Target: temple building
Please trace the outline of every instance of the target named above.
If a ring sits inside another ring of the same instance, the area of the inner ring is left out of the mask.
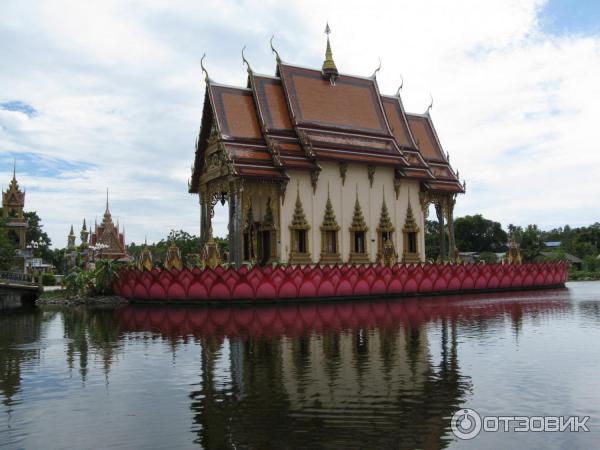
[[[453,211],[456,195],[465,191],[441,146],[428,109],[423,115],[405,113],[399,89],[395,95],[380,94],[375,73],[368,77],[342,74],[333,60],[328,26],[325,59],[320,70],[285,63],[271,44],[276,62],[275,76],[255,73],[242,53],[248,74],[246,87],[227,86],[213,81],[203,65],[206,83],[203,113],[189,188],[190,193],[199,193],[201,212],[200,236],[203,247],[212,240],[212,219],[216,202],[229,203],[229,252],[231,262],[239,266],[245,261],[268,263],[315,264],[399,262],[412,263],[425,261],[424,225],[429,205],[435,204],[442,230],[448,229],[448,249],[442,248],[442,255],[454,256]]]
[[[9,238],[19,250],[25,250],[27,245],[26,240],[27,220],[24,215],[25,196],[25,192],[20,189],[16,177],[16,163],[13,167],[13,177],[7,190],[2,192],[2,214],[5,221],[5,228]]]
[[[109,206],[108,193],[107,191],[106,206],[101,224],[95,223],[93,231],[89,232],[84,218],[80,234],[81,244],[80,249],[90,254],[91,259],[110,259],[122,262],[128,262],[132,261],[131,256],[127,254],[125,240],[125,233],[124,229],[121,231],[119,224],[114,224]],[[75,241],[76,237],[72,225],[70,231],[68,238],[68,247],[71,251],[76,249]]]

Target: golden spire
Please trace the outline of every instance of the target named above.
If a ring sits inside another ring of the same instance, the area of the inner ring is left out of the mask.
[[[358,186],[356,192],[356,197],[351,228],[351,230],[363,231],[367,231],[367,228],[362,211],[359,201],[358,194]]]
[[[328,185],[328,193],[324,217],[323,221],[322,228],[333,229],[337,230],[339,227],[336,221],[335,213],[334,212],[330,198],[329,189]]]
[[[325,32],[327,36],[327,43],[325,56],[325,60],[322,67],[322,73],[325,77],[329,78],[332,85],[334,85],[336,79],[339,75],[337,68],[333,59],[332,53],[329,36],[331,32],[328,22],[326,25]]]
[[[394,231],[394,228],[390,218],[388,210],[385,199],[385,187],[383,190],[383,200],[380,217],[379,226],[379,231]],[[411,214],[412,216],[412,211]]]
[[[303,210],[303,206],[300,198],[299,191],[299,184],[298,182],[297,195],[294,212],[291,227],[299,229],[309,229],[310,227],[307,221]]]

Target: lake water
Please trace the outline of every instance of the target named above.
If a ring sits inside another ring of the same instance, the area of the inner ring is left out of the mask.
[[[19,449],[197,448],[216,449],[310,449],[499,448],[580,449],[600,448],[600,282],[568,283],[568,289],[500,294],[358,302],[227,308],[173,308],[127,307],[115,310],[22,309],[0,312],[0,447]],[[589,416],[587,432],[480,432],[473,440],[460,440],[450,431],[451,416],[460,408],[471,408],[482,416]]]

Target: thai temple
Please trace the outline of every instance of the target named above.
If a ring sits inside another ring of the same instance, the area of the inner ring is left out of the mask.
[[[13,167],[13,177],[9,184],[7,190],[2,192],[2,214],[5,221],[5,227],[9,238],[16,246],[20,250],[25,250],[27,245],[26,239],[27,221],[24,215],[25,196],[25,192],[20,189],[16,177],[16,161]]]
[[[128,262],[132,260],[131,256],[127,254],[125,240],[125,231],[120,229],[119,222],[115,225],[113,221],[109,206],[108,191],[107,191],[105,212],[101,224],[95,222],[93,231],[88,231],[86,221],[84,218],[80,233],[81,245],[81,249],[94,252],[94,259],[109,259],[121,262]],[[73,251],[77,249],[76,242],[76,236],[72,225],[68,237],[68,242],[67,249]]]
[[[350,75],[340,72],[335,64],[327,27],[325,58],[320,68],[308,68],[284,62],[270,41],[276,64],[274,76],[255,73],[243,55],[248,74],[246,87],[227,86],[211,80],[203,63],[206,85],[203,112],[188,192],[199,194],[201,213],[200,235],[205,258],[211,257],[213,209],[217,202],[229,203],[229,260],[239,267],[245,260],[263,264],[274,262],[296,264],[425,262],[424,222],[430,205],[435,205],[442,231],[447,224],[449,249],[442,248],[443,257],[454,257],[453,210],[457,194],[465,191],[439,140],[428,108],[424,114],[406,113],[399,89],[394,96],[380,93],[376,76],[379,69],[371,76]]]

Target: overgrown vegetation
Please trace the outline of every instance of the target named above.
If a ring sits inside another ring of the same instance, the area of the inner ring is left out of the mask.
[[[100,295],[108,295],[112,294],[112,287],[118,277],[120,269],[119,264],[111,260],[98,260],[95,264],[95,269],[86,271],[79,267],[75,267],[70,270],[67,276],[64,277],[62,285],[68,298],[81,297]]]

